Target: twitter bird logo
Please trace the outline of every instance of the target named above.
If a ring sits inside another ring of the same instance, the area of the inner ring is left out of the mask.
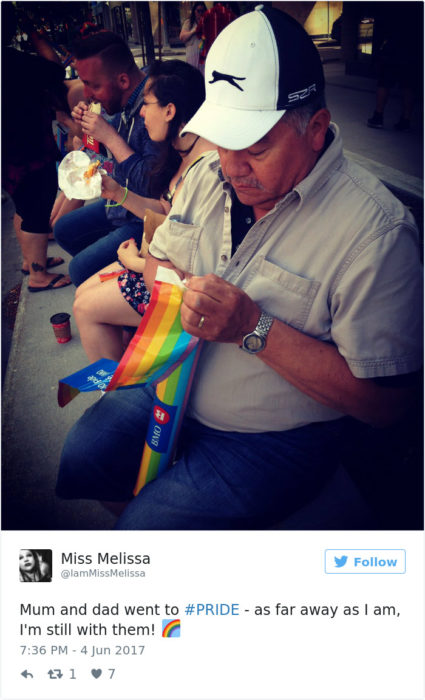
[[[346,563],[348,558],[346,555],[344,555],[340,557],[335,556],[334,558],[335,564],[336,567],[339,568],[343,567]]]

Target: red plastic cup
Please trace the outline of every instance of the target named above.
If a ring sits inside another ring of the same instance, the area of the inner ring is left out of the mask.
[[[58,343],[66,343],[71,340],[70,318],[70,314],[66,313],[57,313],[50,318],[50,322],[51,322],[56,339]]]

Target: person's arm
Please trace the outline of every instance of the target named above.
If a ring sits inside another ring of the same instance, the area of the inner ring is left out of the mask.
[[[190,38],[196,34],[197,30],[197,25],[195,24],[192,30],[189,27],[189,20],[186,20],[183,25],[182,29],[179,36],[180,40],[184,42],[185,43],[190,40]]]
[[[144,120],[139,116],[135,117],[133,128],[131,134],[130,146],[133,150],[133,154],[129,157],[121,162],[115,161],[113,174],[115,179],[135,193],[143,195],[150,195],[151,179],[152,170],[162,148],[150,139],[144,124]]]
[[[411,387],[394,387],[380,386],[372,379],[359,379],[353,376],[347,363],[334,346],[306,335],[279,321],[275,321],[268,336],[266,348],[259,355],[260,359],[299,389],[320,403],[335,409],[376,427],[384,427],[400,419],[407,409],[412,392]]]
[[[61,61],[59,57],[56,53],[51,45],[42,37],[38,33],[35,29],[30,33],[30,38],[36,51],[40,56],[58,64],[61,65]]]
[[[101,115],[95,114],[87,110],[83,110],[81,117],[81,124],[83,133],[88,135],[99,141],[108,148],[117,162],[121,163],[135,153],[135,152],[128,144],[118,133],[115,128],[104,119]]]
[[[207,23],[210,13],[208,9],[203,15],[201,19],[196,28],[196,34],[198,38],[201,38],[205,32],[206,23]]]
[[[399,419],[404,413],[408,405],[412,390],[404,387],[397,388],[380,386],[371,379],[359,379],[353,376],[346,362],[335,346],[309,336],[276,319],[269,332],[265,349],[254,359],[265,363],[301,391],[324,405],[377,427],[384,427]],[[212,342],[234,343],[241,347],[243,337],[255,328],[261,312],[260,308],[245,292],[213,274],[202,277],[192,277],[187,283],[189,290],[185,292],[181,313],[183,328],[191,334]],[[205,319],[201,329],[198,325],[202,315]]]
[[[38,55],[48,60],[61,65],[62,61],[48,40],[41,34],[38,31],[28,16],[24,16],[23,27],[32,43],[33,46]]]
[[[56,120],[63,126],[68,130],[70,138],[79,137],[81,132],[77,124],[68,113],[63,110],[56,110]]]
[[[145,210],[148,208],[156,212],[167,214],[170,208],[169,204],[165,200],[161,200],[145,197],[128,190],[128,192],[122,205],[126,209],[134,214],[142,220],[145,215]],[[116,202],[121,202],[125,195],[125,189],[110,176],[102,175],[102,190],[101,194],[102,198],[112,200]]]
[[[181,279],[185,278],[184,272],[175,267],[169,260],[161,260],[155,257],[148,253],[146,260],[144,272],[144,281],[146,286],[149,291],[152,291],[158,266],[162,266],[167,268],[172,269],[177,272]]]
[[[130,239],[124,242],[118,247],[117,253],[119,261],[128,269],[138,273],[144,273],[146,259],[141,256],[138,248],[134,239]]]

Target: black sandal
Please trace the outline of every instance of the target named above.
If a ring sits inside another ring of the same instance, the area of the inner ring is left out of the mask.
[[[51,281],[47,286],[41,287],[36,287],[28,286],[28,290],[33,293],[51,290],[61,289],[68,286],[72,284],[71,280],[65,284],[58,287],[53,286],[66,275],[62,274],[59,274],[51,280]]]

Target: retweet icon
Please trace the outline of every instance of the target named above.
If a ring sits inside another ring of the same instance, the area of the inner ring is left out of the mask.
[[[336,567],[339,568],[343,567],[346,563],[348,558],[346,555],[344,555],[340,557],[335,556],[334,558],[335,564]]]

